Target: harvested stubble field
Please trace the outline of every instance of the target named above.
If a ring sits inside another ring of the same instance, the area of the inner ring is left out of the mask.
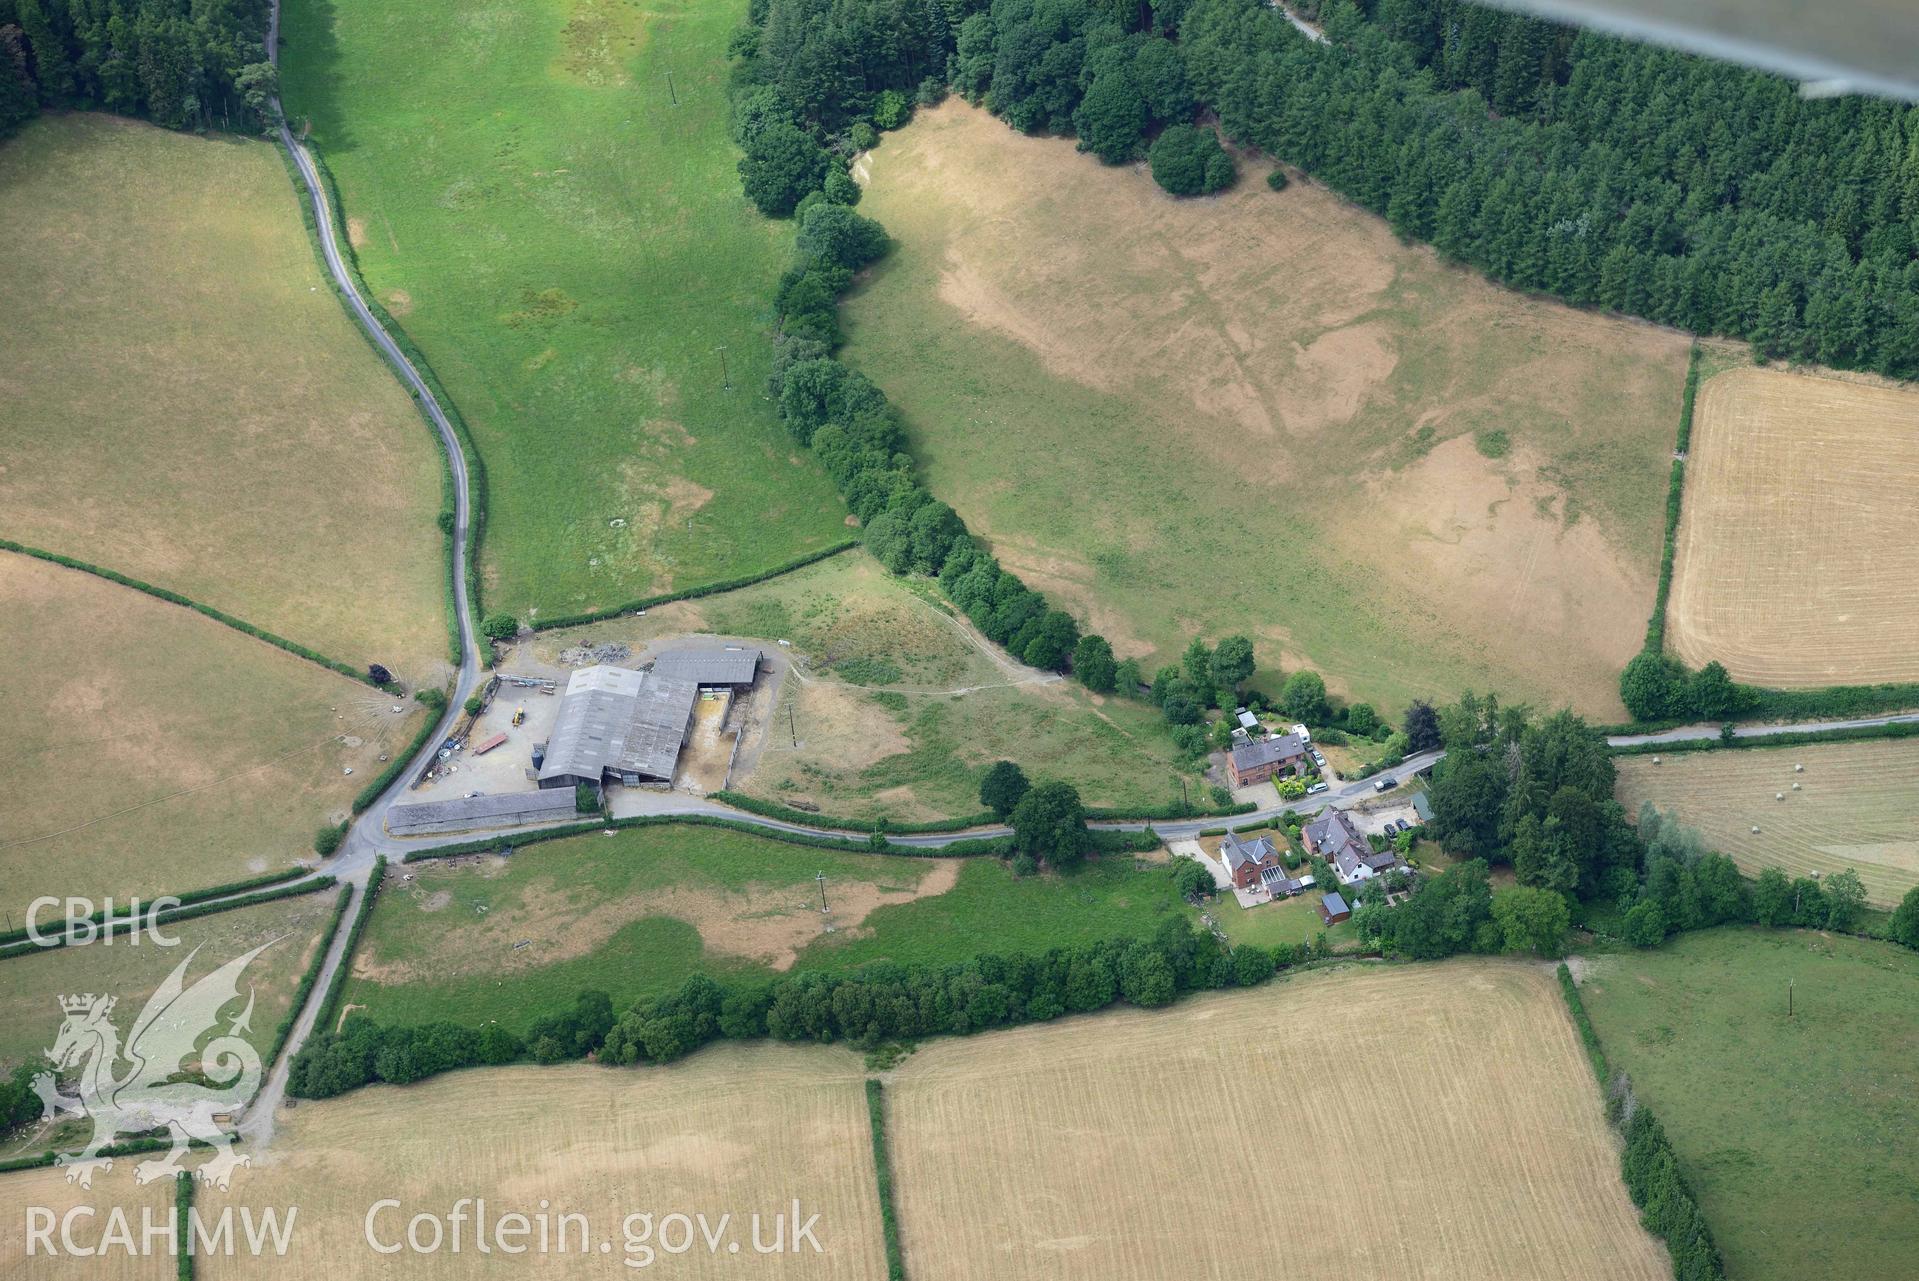
[[[350,237],[369,287],[426,355],[469,425],[486,468],[488,512],[482,559],[488,609],[552,616],[606,607],[662,591],[764,570],[846,537],[844,505],[814,461],[791,442],[762,393],[771,360],[763,313],[790,246],[791,224],[763,219],[742,197],[727,122],[727,39],[747,9],[744,0],[419,0],[289,0],[284,9],[283,81],[288,115],[305,122],[338,182]],[[732,389],[721,386],[721,346]]]
[[[1643,1231],[1621,1181],[1598,1092],[1549,970],[1537,966],[1475,961],[1414,968],[1340,970],[1299,976],[1265,989],[1193,1000],[1168,1011],[1119,1013],[935,1044],[909,1058],[889,1089],[889,1127],[908,1274],[956,1281],[968,1278],[1367,1278],[1661,1278],[1670,1274],[1664,1250]],[[1364,1205],[1363,1224],[1337,1208]]]
[[[905,412],[932,491],[954,504],[1008,566],[1064,603],[1125,654],[1175,659],[1193,633],[1253,635],[1267,669],[1311,664],[1337,689],[1386,707],[1470,685],[1618,718],[1617,672],[1640,644],[1657,577],[1666,486],[1688,350],[1682,335],[1510,293],[1396,240],[1385,224],[1303,181],[1276,195],[1263,184],[1264,162],[1246,164],[1238,187],[1213,200],[1173,201],[1139,168],[1107,169],[1063,139],[1027,137],[955,99],[886,138],[861,164],[869,182],[862,210],[880,219],[899,244],[849,303],[849,359],[877,380]]]
[[[383,767],[378,758],[409,743],[423,712],[394,713],[392,698],[177,606],[89,575],[10,553],[0,553],[0,647],[9,677],[0,681],[0,779],[0,910],[12,911],[17,928],[28,901],[43,894],[150,898],[243,879],[312,859],[311,840],[320,823],[344,817],[355,793]]]
[[[1014,759],[1031,774],[1066,779],[1094,806],[1155,806],[1179,801],[1181,771],[1165,720],[1139,701],[1091,696],[1083,687],[1013,663],[935,597],[930,585],[895,579],[863,552],[851,552],[737,591],[651,609],[645,616],[538,634],[531,655],[542,664],[556,664],[561,650],[587,640],[625,642],[637,656],[647,643],[697,632],[756,639],[769,648],[789,639],[799,669],[786,675],[770,717],[742,743],[732,787],[782,804],[808,800],[832,815],[906,822],[977,814],[979,781],[995,759]]]
[[[1016,878],[998,859],[943,860],[810,849],[707,826],[663,826],[587,835],[525,848],[506,860],[493,855],[407,865],[388,881],[365,933],[345,1000],[381,1023],[412,1024],[448,1018],[474,1027],[496,1019],[517,1030],[588,989],[606,990],[620,1010],[638,999],[672,990],[694,974],[769,979],[793,969],[841,971],[869,962],[949,964],[975,957],[990,934],[995,950],[1036,952],[1085,941],[1149,935],[1166,918],[1186,911],[1164,870],[1125,856],[1105,856],[1067,874]],[[832,916],[819,912],[821,872]]]
[[[272,144],[229,137],[201,138],[98,114],[39,118],[0,150],[0,298],[0,396],[7,404],[0,456],[0,534],[174,590],[349,663],[377,661],[411,677],[438,676],[445,659],[443,542],[435,526],[444,472],[437,449],[412,402],[346,316],[316,261],[287,172]]]
[[[84,1248],[101,1244],[114,1212],[123,1215],[137,1245],[146,1222],[161,1226],[171,1221],[175,1185],[165,1178],[140,1187],[132,1174],[137,1160],[121,1159],[108,1173],[96,1175],[90,1191],[66,1182],[64,1169],[44,1168],[0,1174],[0,1247],[0,1274],[16,1281],[70,1281],[79,1276],[88,1281],[172,1281],[177,1276],[175,1259],[162,1248],[149,1255],[118,1248],[81,1260],[64,1254],[49,1256],[42,1247],[28,1257],[26,1206],[43,1207],[59,1218],[78,1207],[90,1207],[94,1216],[75,1218],[75,1244]]]
[[[1728,928],[1681,935],[1660,948],[1592,958],[1583,965],[1582,995],[1614,1070],[1625,1070],[1665,1127],[1726,1259],[1726,1275],[1746,1281],[1806,1281],[1810,1278],[1897,1281],[1912,1277],[1919,1239],[1919,956],[1893,945],[1811,932]],[[1787,984],[1793,985],[1793,1016],[1786,1015]]]
[[[1794,876],[1856,869],[1873,905],[1890,908],[1919,881],[1919,740],[1893,740],[1683,753],[1659,757],[1618,757],[1617,795],[1630,814],[1648,801],[1702,833],[1709,848],[1728,854],[1748,877],[1772,866]]]
[[[723,1044],[670,1067],[619,1071],[580,1065],[470,1071],[401,1089],[380,1086],[334,1101],[303,1105],[282,1120],[270,1159],[236,1175],[230,1195],[203,1190],[195,1204],[216,1214],[223,1205],[300,1206],[297,1246],[285,1259],[202,1259],[196,1275],[206,1281],[268,1276],[280,1281],[581,1275],[603,1277],[648,1265],[624,1231],[625,1216],[645,1212],[653,1217],[652,1262],[672,1276],[850,1278],[873,1281],[886,1275],[860,1060],[847,1050]],[[587,1216],[589,1252],[579,1250],[579,1228],[571,1228],[566,1247],[516,1257],[475,1253],[469,1224],[463,1251],[386,1256],[370,1249],[364,1230],[369,1207],[382,1198],[400,1199],[404,1209],[383,1211],[374,1223],[383,1241],[400,1240],[413,1213],[445,1215],[461,1197],[484,1198],[489,1216],[548,1213],[557,1245],[561,1213]],[[715,1253],[694,1233],[692,1251],[675,1255],[661,1249],[660,1220],[673,1213],[732,1216]],[[775,1213],[788,1216],[797,1198],[822,1248],[762,1256],[752,1249],[751,1215],[761,1214],[761,1242],[772,1242]]]
[[[176,966],[194,956],[184,980],[188,985],[257,946],[268,945],[246,970],[236,999],[219,1026],[222,1033],[252,993],[253,1013],[244,1037],[266,1056],[336,904],[337,890],[331,889],[193,919],[163,928],[180,945],[163,948],[146,939],[134,945],[121,935],[110,946],[98,942],[32,953],[0,961],[0,1075],[29,1062],[45,1067],[42,1052],[53,1044],[63,1018],[58,998],[77,993],[108,994],[118,999],[112,1022],[126,1035],[148,999]],[[63,1123],[61,1134],[51,1138],[36,1126],[12,1138],[11,1148],[36,1152],[88,1133],[87,1126]]]
[[[1694,666],[1717,659],[1738,679],[1776,688],[1903,681],[1919,679],[1919,591],[1919,503],[1919,389],[1818,372],[1747,368],[1718,373],[1699,389],[1668,615],[1670,646]]]

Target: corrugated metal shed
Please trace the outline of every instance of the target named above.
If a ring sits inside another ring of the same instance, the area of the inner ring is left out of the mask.
[[[575,797],[570,790],[547,790],[392,806],[387,812],[386,827],[394,835],[422,834],[490,827],[501,827],[571,818],[576,815]]]
[[[750,684],[755,678],[761,659],[761,651],[755,648],[729,647],[670,651],[659,656],[654,663],[654,673],[690,681],[701,686],[737,686]]]
[[[551,734],[539,776],[542,782],[570,777],[599,781],[607,774],[635,779],[670,779],[699,693],[695,683],[656,672],[650,675],[606,664],[576,671],[570,679]]]

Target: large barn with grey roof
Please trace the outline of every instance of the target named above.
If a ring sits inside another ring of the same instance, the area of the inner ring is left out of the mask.
[[[762,656],[758,649],[728,646],[672,651],[658,656],[649,672],[603,664],[580,669],[568,681],[553,729],[536,763],[540,789],[570,788],[583,784],[670,785],[702,691],[745,688],[755,681]]]

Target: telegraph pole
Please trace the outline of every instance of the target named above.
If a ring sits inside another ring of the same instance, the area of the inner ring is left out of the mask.
[[[725,357],[727,348],[724,344],[714,349],[718,354],[722,370],[723,390],[730,391],[732,390]]]
[[[819,885],[821,901],[821,910],[825,914],[828,910],[825,891],[825,879],[823,871],[818,871],[815,878]]]
[[[666,72],[666,77],[669,89],[669,93],[671,101],[671,105],[677,106],[677,97],[673,80],[673,74],[669,68]]]

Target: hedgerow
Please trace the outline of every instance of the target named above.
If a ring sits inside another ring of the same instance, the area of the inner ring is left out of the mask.
[[[181,909],[213,899],[223,898],[299,879],[309,874],[309,868],[290,867],[248,879],[169,895],[155,895],[145,901],[150,903],[162,897],[176,898]],[[26,928],[22,927],[0,934],[0,948],[29,939]],[[98,925],[106,919],[106,908],[100,908],[83,920]],[[173,909],[160,914],[160,920],[176,919]],[[64,917],[59,928],[65,928],[66,922]],[[54,927],[49,927],[42,933],[50,933]]]
[[[191,598],[94,564],[0,537],[0,548],[98,577],[191,610],[235,630],[326,668],[362,684],[378,687],[369,677],[365,668],[348,664],[266,630]]]

